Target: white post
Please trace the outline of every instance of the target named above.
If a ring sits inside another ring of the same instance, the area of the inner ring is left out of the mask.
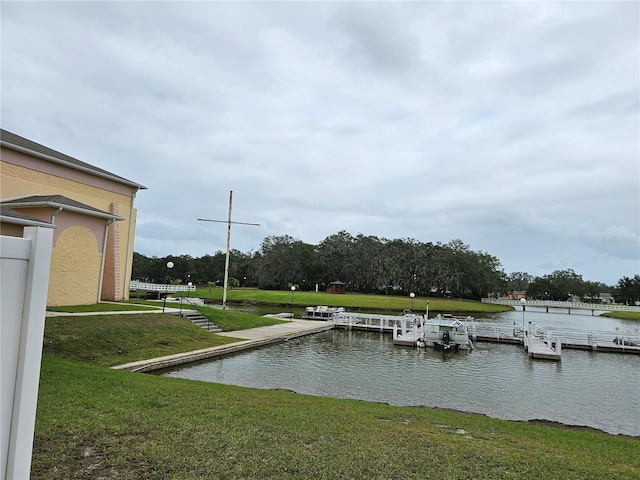
[[[34,433],[47,296],[53,234],[53,229],[40,227],[24,227],[24,238],[0,236],[2,270],[0,275],[1,351],[2,369],[1,373],[0,426],[1,434],[0,471],[2,479],[28,479],[30,475],[31,458]]]
[[[224,279],[223,290],[223,297],[222,308],[223,310],[227,308],[226,305],[227,292],[228,282],[229,266],[230,246],[231,224],[232,206],[232,191],[230,191],[229,202],[229,206],[227,228],[226,254],[225,263]]]

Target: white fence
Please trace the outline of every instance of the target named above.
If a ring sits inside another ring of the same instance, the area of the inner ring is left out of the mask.
[[[0,435],[1,439],[0,464],[0,479],[28,479],[30,475],[31,458],[34,432],[48,286],[53,233],[53,229],[42,227],[24,227],[24,238],[0,236],[0,342],[1,346],[0,357],[2,367],[0,377]]]
[[[179,285],[165,284],[147,283],[134,280],[130,282],[130,291],[138,291],[136,290],[144,291],[154,291],[164,293],[172,293],[188,291],[195,291],[196,287],[193,285]]]
[[[605,311],[621,311],[640,312],[640,306],[632,306],[617,304],[598,304],[577,302],[534,300],[528,300],[523,304],[527,307],[554,308],[579,309]],[[488,303],[512,306],[522,306],[523,302],[520,300],[496,299],[483,298],[481,301],[484,303]]]
[[[414,315],[409,316],[403,315],[387,315],[363,313],[340,312],[333,315],[333,320],[334,324],[354,328],[363,328],[369,330],[392,331],[394,326],[407,329],[411,328],[410,326],[417,322],[418,319],[422,320],[422,316]],[[416,322],[413,321],[415,317]]]
[[[566,329],[566,328],[555,330],[540,328],[531,325],[533,335],[542,339],[559,338],[564,346],[586,346],[591,347],[595,350],[599,347],[611,347],[620,346],[623,351],[625,346],[634,347],[640,347],[640,327],[611,331]],[[467,322],[469,335],[489,338],[509,340],[522,339],[524,330],[522,326],[514,325],[479,322]]]

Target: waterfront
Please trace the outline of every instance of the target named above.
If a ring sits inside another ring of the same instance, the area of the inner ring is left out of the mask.
[[[588,426],[616,434],[640,435],[640,356],[564,350],[562,362],[536,361],[529,359],[520,346],[478,342],[473,352],[444,352],[392,346],[391,336],[378,333],[334,330],[199,364],[189,365],[164,374],[170,376],[253,387],[286,389],[307,394],[382,402],[398,405],[447,408],[484,414],[498,418],[517,420],[543,419],[567,424]],[[536,313],[527,311],[524,319],[542,327],[600,330],[632,330],[638,328],[637,322],[578,315]],[[491,316],[491,320],[507,323],[522,322],[522,311]]]

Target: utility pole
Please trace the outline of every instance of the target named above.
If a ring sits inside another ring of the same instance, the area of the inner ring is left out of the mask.
[[[227,221],[219,220],[202,219],[200,218],[196,220],[201,221],[223,223],[227,223],[226,257],[225,262],[223,299],[222,306],[223,310],[227,309],[226,302],[227,296],[228,280],[229,268],[230,246],[231,224],[237,224],[255,226],[259,226],[261,224],[241,222],[232,222],[232,191],[230,191],[228,217]]]

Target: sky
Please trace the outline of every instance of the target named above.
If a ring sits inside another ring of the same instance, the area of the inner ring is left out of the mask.
[[[640,2],[15,2],[1,1],[1,122],[2,128],[148,187],[135,197],[138,211],[135,251],[150,256],[213,254],[226,249],[226,225],[196,219],[227,220],[230,194],[233,190],[232,221],[261,224],[232,226],[231,247],[246,253],[258,251],[265,236],[288,236],[314,245],[341,231],[389,239],[406,238],[433,243],[460,239],[473,250],[497,256],[505,272],[525,272],[537,277],[570,268],[587,280],[615,284],[622,277],[640,273]]]

